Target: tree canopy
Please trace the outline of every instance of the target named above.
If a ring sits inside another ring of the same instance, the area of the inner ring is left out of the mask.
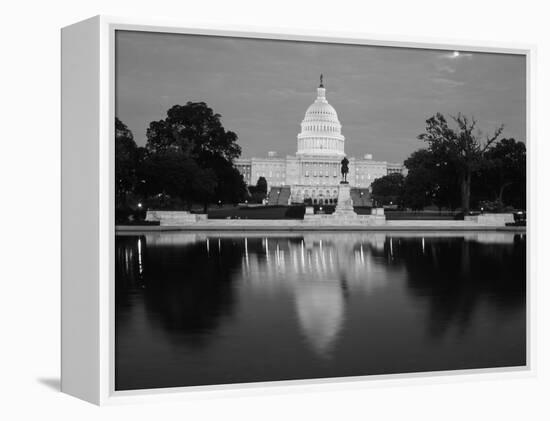
[[[404,163],[408,173],[404,183],[403,194],[403,201],[405,205],[415,209],[421,209],[429,205],[434,205],[440,207],[445,207],[453,209],[459,206],[460,200],[460,191],[457,180],[457,174],[452,162],[446,160],[446,157],[436,153],[429,149],[421,149],[414,152]]]
[[[151,122],[147,131],[147,142],[146,147],[150,158],[154,161],[157,157],[174,159],[176,157],[182,163],[178,166],[179,178],[187,180],[189,186],[195,185],[193,189],[188,188],[180,191],[180,196],[186,201],[199,200],[206,205],[209,201],[237,202],[246,197],[246,187],[241,175],[233,164],[233,160],[239,156],[241,152],[240,146],[236,143],[238,138],[234,132],[225,130],[221,122],[221,116],[217,114],[203,102],[187,102],[186,105],[175,105],[168,110],[166,119]]]
[[[481,199],[486,198],[494,201],[496,207],[503,207],[509,205],[525,209],[526,201],[526,149],[525,144],[512,138],[508,139],[505,138],[495,144],[485,152],[484,157],[486,163],[475,176],[476,194]]]
[[[456,116],[452,116],[456,126],[452,128],[440,112],[426,121],[425,133],[420,134],[418,138],[428,143],[428,148],[433,154],[451,165],[456,170],[460,184],[461,200],[461,208],[467,212],[470,208],[471,184],[472,174],[481,168],[484,163],[484,154],[502,133],[503,127],[501,126],[495,130],[493,134],[484,137],[479,130],[475,130],[477,123],[475,119],[470,119],[460,113]]]
[[[266,198],[267,194],[267,190],[268,186],[266,178],[260,175],[255,186],[249,186],[248,190],[249,190],[251,196],[251,200],[256,203],[261,203]]]
[[[147,149],[152,153],[164,151],[170,149],[177,149],[187,156],[191,156],[201,164],[207,163],[215,156],[231,161],[240,156],[241,149],[237,142],[237,136],[234,132],[225,130],[221,122],[221,116],[217,114],[203,102],[187,102],[186,105],[174,105],[168,110],[166,119],[151,122],[147,131]]]
[[[372,185],[372,195],[377,204],[382,205],[398,205],[401,199],[403,193],[404,177],[401,173],[393,173],[379,178],[373,181]]]
[[[130,130],[121,120],[115,118],[115,189],[117,210],[135,207],[138,202],[144,202],[146,206],[167,209],[189,208],[196,203],[204,204],[204,212],[210,202],[235,203],[248,198],[260,204],[267,194],[267,180],[260,176],[255,185],[247,189],[242,176],[232,162],[241,154],[237,135],[223,127],[220,116],[203,102],[189,102],[184,105],[175,105],[168,110],[165,118],[150,123],[145,147],[138,147]],[[426,142],[427,146],[412,153],[404,162],[408,175],[390,174],[375,180],[371,185],[373,197],[380,206],[392,204],[418,209],[433,205],[443,208],[469,210],[470,205],[501,209],[506,206],[526,208],[526,148],[524,143],[508,138],[498,139],[503,131],[501,126],[490,135],[483,135],[477,128],[477,121],[460,114],[451,117],[451,125],[442,114],[438,113],[426,121],[426,130],[417,137]]]
[[[117,118],[115,122],[117,208],[129,207],[126,196],[131,193],[145,202],[147,206],[168,209],[190,208],[193,203],[203,203],[205,212],[208,204],[216,201],[237,203],[247,196],[246,186],[241,175],[232,162],[242,151],[237,143],[237,135],[233,132],[225,130],[221,122],[221,116],[217,114],[203,102],[189,102],[185,105],[175,105],[168,110],[166,118],[151,122],[146,134],[147,140],[145,148],[138,148],[128,127]]]
[[[136,185],[137,179],[136,173],[137,169],[139,154],[138,147],[133,137],[132,133],[124,123],[115,117],[115,191],[117,202],[121,205],[127,200],[127,195],[133,191]]]
[[[497,141],[503,128],[498,128],[494,133],[483,140],[479,130],[474,134],[476,122],[466,118],[461,114],[453,118],[457,125],[453,129],[440,113],[428,120],[426,132],[418,137],[428,142],[428,147],[414,151],[404,163],[408,173],[403,181],[399,199],[395,200],[395,194],[391,200],[384,197],[392,186],[397,191],[396,185],[389,183],[389,175],[374,181],[372,185],[374,197],[381,203],[387,204],[388,200],[416,210],[429,206],[451,209],[461,208],[467,211],[471,205],[492,210],[499,210],[509,206],[525,209],[526,195],[526,149],[524,143],[504,138]]]

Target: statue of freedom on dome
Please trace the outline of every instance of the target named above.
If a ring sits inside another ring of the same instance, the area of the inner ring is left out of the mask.
[[[348,184],[347,179],[347,175],[349,171],[349,166],[348,168],[349,160],[345,157],[344,157],[341,162],[341,172],[343,179],[341,182],[341,184]]]

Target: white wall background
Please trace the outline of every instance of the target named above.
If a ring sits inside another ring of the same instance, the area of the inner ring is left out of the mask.
[[[548,261],[543,232],[548,236],[548,224],[531,210],[530,218],[537,234],[534,245],[532,274],[535,285],[537,376],[532,378],[457,382],[422,382],[407,386],[367,387],[333,387],[331,391],[284,395],[275,393],[230,399],[115,407],[99,409],[57,392],[59,371],[59,229],[60,142],[59,137],[60,27],[97,14],[166,17],[187,22],[256,25],[427,37],[451,39],[519,42],[538,44],[537,71],[535,145],[530,145],[531,160],[535,166],[533,195],[539,212],[548,207],[548,147],[547,126],[550,62],[549,14],[542,1],[406,1],[312,1],[282,0],[267,2],[239,0],[188,1],[184,0],[99,0],[83,2],[54,0],[42,1],[8,0],[2,6],[0,117],[0,172],[2,187],[0,191],[0,303],[2,339],[0,346],[0,383],[1,393],[0,418],[5,420],[20,419],[154,419],[270,420],[301,419],[330,420],[363,418],[373,419],[470,420],[474,419],[529,420],[550,419],[547,388],[550,384],[548,326],[550,302]]]

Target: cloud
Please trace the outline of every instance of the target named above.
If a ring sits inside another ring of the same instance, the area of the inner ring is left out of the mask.
[[[440,72],[448,73],[453,74],[456,72],[456,69],[449,65],[442,63],[437,63],[436,66],[437,70]]]
[[[440,77],[432,78],[432,82],[437,83],[435,84],[443,85],[450,88],[454,88],[465,85],[465,82],[453,80],[453,79],[444,78]]]

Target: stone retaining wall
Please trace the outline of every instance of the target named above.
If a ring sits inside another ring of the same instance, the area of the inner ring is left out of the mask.
[[[463,221],[473,222],[484,225],[504,226],[508,223],[514,223],[514,217],[513,213],[485,213],[480,215],[470,216],[465,216]]]
[[[184,226],[207,220],[207,214],[192,214],[186,211],[172,211],[152,210],[148,210],[146,216],[146,221],[159,221],[161,226]]]
[[[306,214],[303,219],[258,220],[252,219],[240,219],[208,220],[207,215],[201,214],[193,214],[182,211],[164,211],[152,210],[147,212],[146,221],[159,221],[161,227],[184,227],[196,229],[203,227],[207,229],[221,229],[225,228],[234,229],[268,229],[272,228],[281,229],[316,229],[346,227],[350,229],[365,227],[373,227],[393,229],[415,229],[455,229],[472,230],[495,227],[505,227],[506,223],[514,221],[513,214],[486,214],[475,216],[468,216],[463,220],[386,220],[385,215],[379,213],[370,215],[341,215],[336,217],[332,214]]]
[[[351,225],[384,225],[386,221],[384,215],[360,215],[354,214],[350,215],[344,214],[339,215],[331,214],[323,214],[309,215],[305,214],[303,223],[310,225],[328,226]]]

